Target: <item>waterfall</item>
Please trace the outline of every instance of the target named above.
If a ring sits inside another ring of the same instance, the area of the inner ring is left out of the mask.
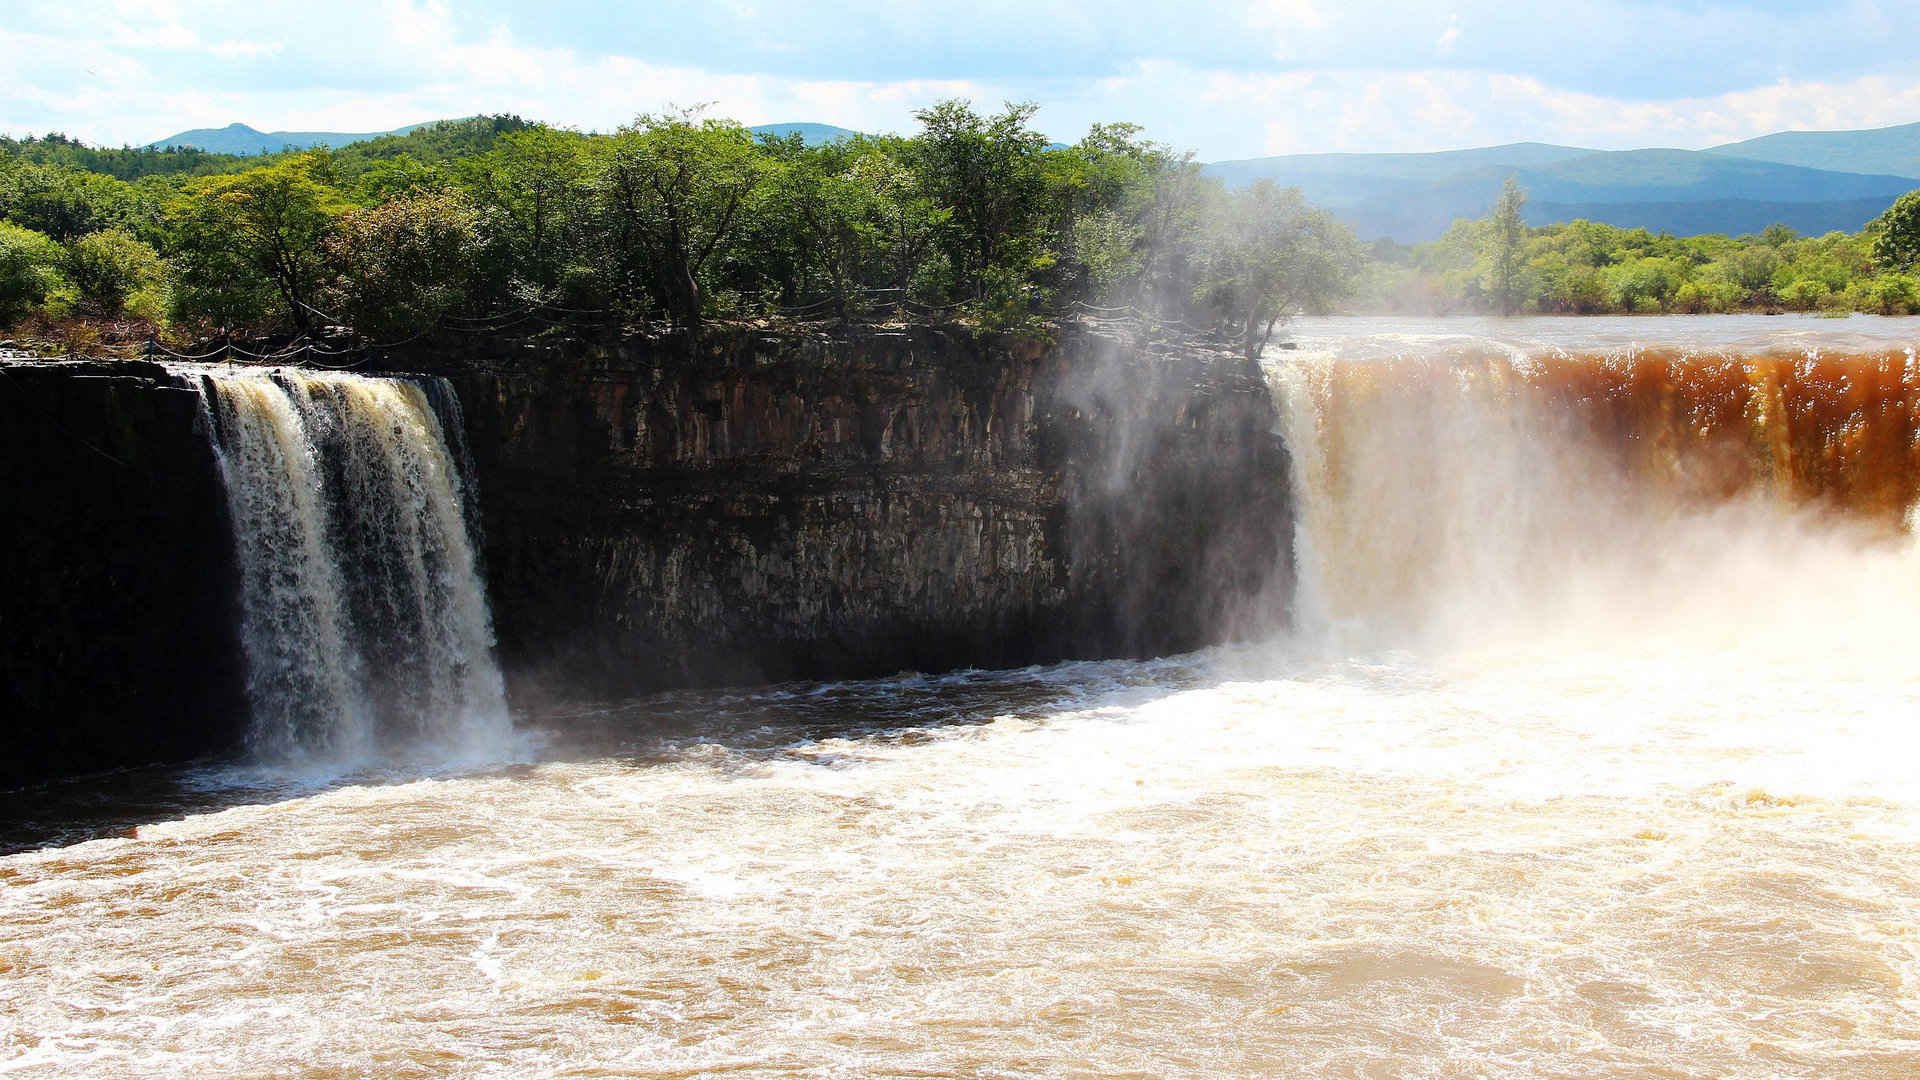
[[[473,502],[456,397],[442,379],[426,383],[333,373],[225,371],[200,373],[215,449],[227,493],[240,575],[241,627],[252,716],[247,749],[261,760],[365,761],[377,755],[485,755],[502,745],[510,727],[472,528]]]
[[[1769,351],[1636,347],[1594,352],[1521,348],[1488,341],[1430,346],[1370,341],[1349,350],[1273,357],[1268,365],[1291,455],[1296,502],[1294,623],[1308,637],[1348,648],[1432,648],[1551,634],[1774,634],[1783,640],[1813,632],[1870,635],[1848,593],[1870,579],[1898,592],[1920,580],[1911,520],[1920,497],[1920,366],[1911,350]]]

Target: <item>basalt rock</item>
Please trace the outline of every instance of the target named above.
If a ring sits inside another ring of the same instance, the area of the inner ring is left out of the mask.
[[[1206,644],[1269,615],[1288,584],[1290,524],[1285,457],[1266,384],[1232,354],[1187,346],[1157,346],[1069,327],[1053,345],[922,327],[813,336],[711,328],[696,351],[669,337],[537,342],[443,341],[406,359],[454,379],[465,403],[484,513],[485,546],[503,662],[518,700],[615,694],[672,686],[1018,665],[1064,658],[1167,653]]]
[[[1018,665],[1064,658],[1167,653],[1218,640],[1280,610],[1288,586],[1290,518],[1286,463],[1267,386],[1234,355],[1189,346],[1157,345],[1067,327],[1053,344],[920,327],[813,334],[710,328],[697,351],[670,337],[442,337],[386,359],[390,368],[447,375],[464,403],[500,657],[515,703],[624,694],[663,687]],[[8,586],[0,600],[0,673],[5,690],[0,786],[235,748],[247,716],[232,532],[196,380],[141,362],[12,362],[0,362],[0,552]]]
[[[199,394],[159,366],[132,361],[0,363],[0,594],[1,787],[77,772],[187,758],[231,746],[240,735],[246,703],[235,628],[232,551],[221,480],[202,421]]]

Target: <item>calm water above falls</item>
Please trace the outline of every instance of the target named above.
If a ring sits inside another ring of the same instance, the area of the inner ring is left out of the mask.
[[[1898,501],[1912,498],[1920,380],[1905,349],[1920,328],[1894,320],[1629,320],[1417,324],[1315,320],[1271,364],[1295,461],[1302,594],[1292,635],[1175,658],[655,698],[546,716],[529,760],[476,773],[315,778],[239,766],[142,778],[153,812],[134,838],[98,839],[0,859],[0,1071],[27,1076],[798,1076],[1909,1077],[1920,1073],[1920,666],[1920,566]],[[76,793],[43,798],[42,833],[86,814]],[[1806,328],[1782,361],[1755,335]]]

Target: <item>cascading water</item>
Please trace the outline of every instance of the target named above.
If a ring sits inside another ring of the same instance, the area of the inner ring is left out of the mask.
[[[1911,349],[1846,351],[1623,347],[1583,351],[1455,342],[1388,342],[1372,353],[1299,352],[1268,361],[1293,462],[1296,499],[1297,624],[1305,637],[1336,647],[1451,645],[1547,633],[1672,632],[1693,638],[1732,626],[1749,638],[1781,620],[1801,632],[1824,613],[1842,634],[1862,629],[1850,583],[1920,584],[1908,519],[1920,493],[1920,368]]]
[[[1272,640],[1174,657],[661,696],[545,717],[547,759],[530,768],[194,804],[96,840],[0,858],[0,1073],[132,1077],[303,1075],[991,1076],[1653,1078],[1920,1077],[1920,791],[1915,785],[1920,576],[1905,515],[1919,489],[1920,378],[1900,322],[1868,323],[1883,339],[1842,349],[1831,323],[1691,318],[1483,324],[1308,323],[1272,370],[1294,463],[1299,579],[1297,626]],[[336,383],[245,374],[213,389],[237,509],[266,540],[255,619],[293,628],[259,685],[360,703],[376,744],[394,692],[379,688],[370,619],[413,620],[412,585],[460,562],[426,542],[355,554],[366,537],[447,519],[446,506],[383,472],[395,421]],[[309,739],[309,714],[280,697],[285,726]],[[1650,350],[1607,338],[1654,335],[1689,347]],[[1783,349],[1796,324],[1815,344]]]
[[[457,397],[436,379],[425,391],[417,382],[333,373],[240,371],[200,373],[228,497],[241,576],[242,626],[252,713],[248,748],[263,760],[363,761],[376,754],[487,755],[498,751],[510,727],[501,675],[492,657],[492,628],[462,495],[471,475],[462,469],[460,431],[443,426],[442,415],[458,424]]]

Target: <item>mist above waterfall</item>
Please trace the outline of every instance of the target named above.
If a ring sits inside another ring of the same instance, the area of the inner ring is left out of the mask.
[[[1803,345],[1767,349],[1617,346],[1582,351],[1490,338],[1406,339],[1387,336],[1268,359],[1293,461],[1299,581],[1293,617],[1303,639],[1337,649],[1463,650],[1542,641],[1663,643],[1689,652],[1736,648],[1802,655],[1810,643],[1862,663],[1890,660],[1914,620],[1885,596],[1920,586],[1920,568],[1907,521],[1920,486],[1920,374],[1911,351],[1855,342],[1846,350]]]

